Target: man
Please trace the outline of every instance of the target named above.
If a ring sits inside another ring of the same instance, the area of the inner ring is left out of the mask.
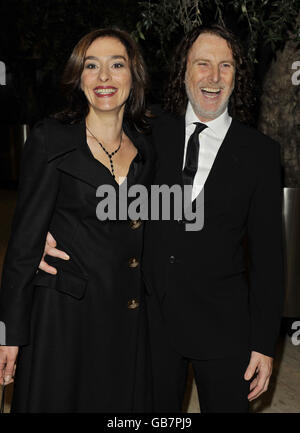
[[[155,411],[163,412],[181,411],[188,362],[192,363],[202,412],[248,412],[248,403],[266,391],[272,370],[274,350],[279,328],[283,297],[283,275],[282,270],[280,154],[278,144],[229,115],[227,106],[231,103],[231,114],[244,113],[250,93],[245,85],[247,79],[245,61],[235,37],[227,30],[218,26],[196,28],[185,37],[179,46],[166,98],[168,112],[162,113],[153,121],[153,137],[158,157],[156,185],[192,184],[192,200],[196,199],[204,187],[204,227],[198,231],[187,231],[185,221],[150,221],[146,224],[143,269],[144,278],[147,289],[153,366],[154,398]],[[248,280],[244,252],[245,237],[248,245]],[[48,270],[43,262],[41,267]]]

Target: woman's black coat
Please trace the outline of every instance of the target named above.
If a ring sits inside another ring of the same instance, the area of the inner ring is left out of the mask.
[[[142,249],[143,224],[126,221],[99,221],[96,216],[96,207],[100,200],[95,193],[99,185],[108,184],[118,188],[109,170],[94,158],[87,147],[84,121],[71,125],[64,125],[53,119],[47,119],[36,125],[27,142],[24,149],[18,199],[12,227],[12,234],[6,256],[0,294],[0,319],[6,325],[6,346],[21,346],[16,372],[12,410],[18,412],[124,412],[148,410],[147,376],[146,331],[140,264]],[[151,145],[145,135],[134,132],[124,125],[125,131],[140,152],[129,170],[135,183],[149,185],[152,179],[153,157]],[[46,235],[49,230],[57,242],[57,248],[66,251],[71,259],[67,261],[48,257],[47,261],[58,269],[57,275],[51,275],[37,270],[43,252]]]

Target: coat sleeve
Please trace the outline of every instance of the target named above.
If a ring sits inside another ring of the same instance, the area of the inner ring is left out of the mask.
[[[43,253],[46,236],[53,213],[59,185],[59,174],[53,163],[48,163],[46,151],[47,121],[37,123],[25,144],[22,156],[20,178],[16,208],[13,219],[10,239],[4,262],[0,292],[0,320],[5,324],[5,346],[18,346],[28,344],[29,340],[30,319],[33,290],[32,280],[36,272]]]
[[[259,177],[251,202],[248,223],[248,238],[250,267],[249,271],[250,285],[249,301],[250,305],[251,335],[251,350],[273,357],[279,330],[283,306],[284,292],[283,258],[282,241],[282,193],[280,151],[279,144],[265,137],[266,142],[262,144],[263,148],[260,157]]]

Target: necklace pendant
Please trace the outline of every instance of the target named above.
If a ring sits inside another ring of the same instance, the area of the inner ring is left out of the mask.
[[[112,157],[113,156],[119,151],[121,147],[122,141],[123,130],[121,130],[120,138],[120,142],[118,148],[114,151],[111,153],[108,152],[102,144],[97,138],[89,129],[87,125],[86,126],[86,127],[89,132],[95,139],[98,143],[102,149],[106,154],[108,157],[110,162],[112,175],[114,179],[115,179],[113,162]]]

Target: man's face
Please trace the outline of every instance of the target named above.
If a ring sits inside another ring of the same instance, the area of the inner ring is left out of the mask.
[[[234,87],[235,65],[231,48],[228,45],[226,40],[214,34],[204,33],[199,36],[191,47],[188,54],[185,78],[186,91],[188,98],[192,105],[194,110],[200,121],[206,121],[213,120],[225,111],[230,97]]]

